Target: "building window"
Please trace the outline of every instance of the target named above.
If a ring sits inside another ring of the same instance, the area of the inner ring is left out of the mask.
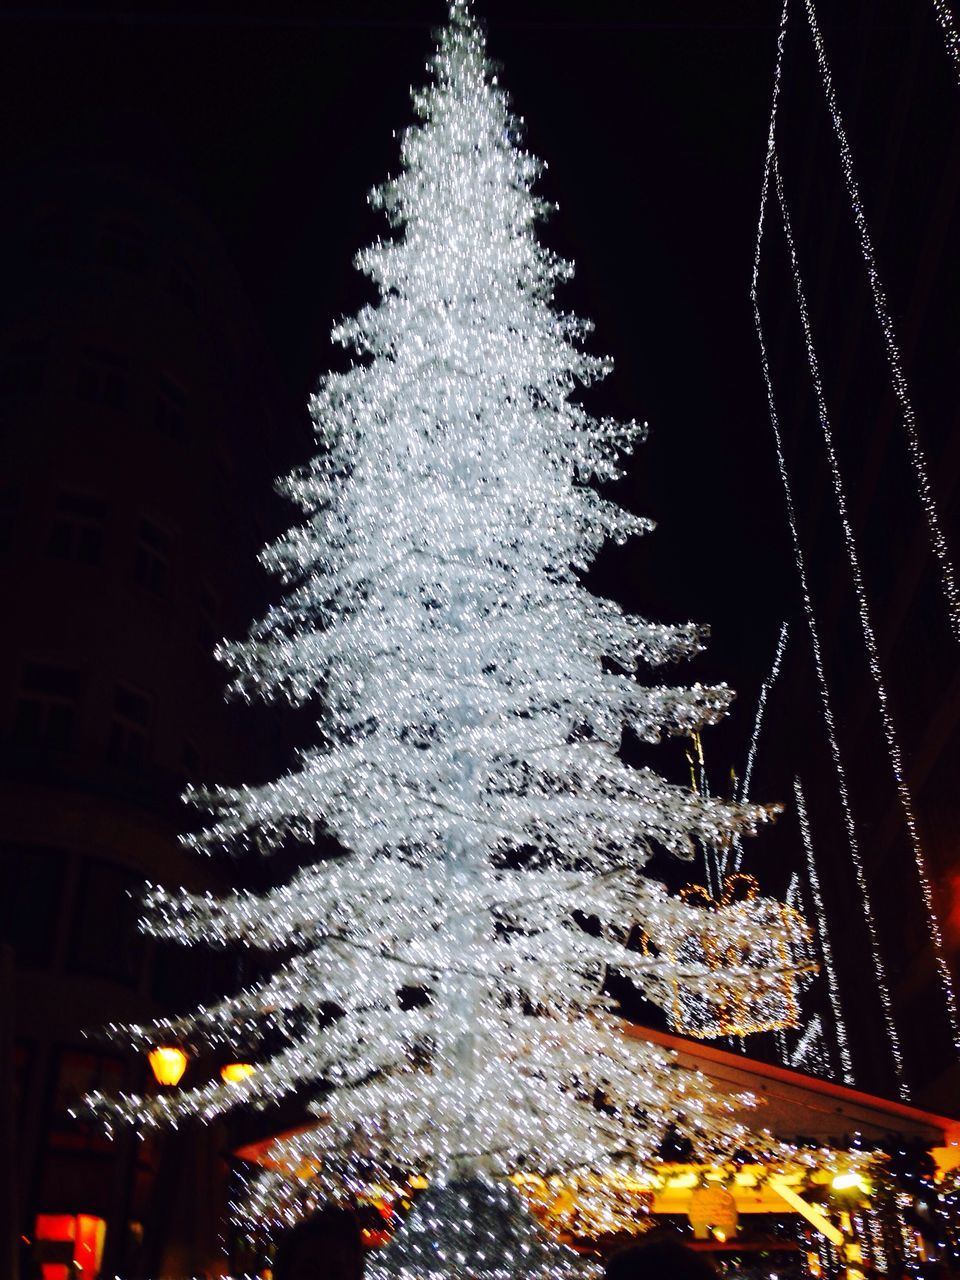
[[[198,292],[195,274],[187,264],[180,260],[173,262],[169,278],[170,291],[172,296],[194,314],[198,312]]]
[[[108,753],[112,760],[139,762],[145,759],[152,722],[153,705],[149,696],[121,684],[115,691],[113,718],[111,724]]]
[[[99,564],[102,554],[106,507],[104,502],[78,494],[64,493],[59,497],[47,547],[49,554],[60,558],[90,565]]]
[[[66,261],[70,257],[73,239],[73,228],[70,219],[64,214],[54,213],[43,216],[35,225],[31,239],[30,250],[34,261],[50,263]]]
[[[85,348],[82,353],[77,379],[77,396],[85,402],[115,408],[122,407],[126,399],[128,372],[127,362],[124,357],[113,352],[94,348]]]
[[[13,732],[14,739],[23,746],[65,751],[71,744],[75,724],[80,686],[80,675],[76,670],[29,663],[25,669],[16,705]]]
[[[143,275],[147,267],[148,257],[146,241],[142,231],[132,224],[121,222],[112,222],[104,228],[100,242],[100,257],[102,262],[111,267],[131,275]]]
[[[3,845],[0,849],[0,939],[11,946],[18,963],[29,967],[46,968],[50,964],[56,944],[65,879],[66,855],[59,851],[37,846]]]
[[[176,384],[166,377],[161,377],[155,407],[155,426],[160,433],[168,437],[179,440],[184,437],[185,429],[186,395]]]
[[[158,595],[164,595],[168,588],[170,568],[170,549],[171,541],[168,534],[148,520],[142,520],[134,563],[134,577],[141,586]]]
[[[74,924],[70,960],[79,972],[111,979],[132,987],[138,983],[143,957],[143,941],[137,926],[139,893],[142,889],[142,877],[110,863],[90,860],[84,865],[80,880],[77,912]]]
[[[46,374],[48,344],[45,339],[19,339],[9,345],[0,368],[0,395],[8,398],[37,395],[42,391]]]

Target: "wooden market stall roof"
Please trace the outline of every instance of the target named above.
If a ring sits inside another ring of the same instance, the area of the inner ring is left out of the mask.
[[[854,1132],[878,1141],[893,1133],[939,1148],[937,1158],[941,1168],[960,1164],[960,1119],[942,1116],[893,1100],[871,1095],[855,1089],[699,1041],[627,1023],[624,1031],[629,1037],[660,1046],[675,1053],[681,1066],[699,1071],[714,1083],[718,1091],[727,1094],[751,1093],[761,1101],[755,1111],[743,1111],[738,1118],[751,1129],[770,1131],[775,1137],[789,1142],[797,1138],[811,1139],[825,1146],[842,1146]],[[259,1141],[247,1143],[234,1152],[238,1158],[270,1166],[270,1145],[282,1134],[274,1134]],[[288,1133],[304,1131],[324,1122],[314,1120]]]
[[[960,1158],[960,1119],[935,1114],[908,1105],[720,1048],[709,1042],[691,1040],[648,1028],[630,1025],[625,1034],[674,1051],[682,1066],[697,1070],[714,1082],[719,1092],[734,1094],[748,1091],[762,1100],[755,1112],[744,1111],[739,1118],[746,1126],[769,1130],[778,1138],[789,1141],[797,1137],[812,1138],[828,1146],[843,1142],[844,1137],[858,1132],[868,1139],[881,1139],[890,1133],[918,1139],[937,1147],[957,1146]]]

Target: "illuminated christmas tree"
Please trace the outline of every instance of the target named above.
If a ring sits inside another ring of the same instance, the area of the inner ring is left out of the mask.
[[[534,225],[546,208],[531,192],[539,164],[518,146],[518,125],[487,62],[477,22],[457,0],[432,63],[432,84],[413,98],[420,122],[403,137],[401,174],[373,194],[396,232],[357,257],[381,297],[333,332],[357,357],[349,372],[326,375],[312,401],[319,453],[282,484],[306,517],[263,555],[285,590],[245,641],[221,646],[241,695],[323,703],[316,744],[274,783],[195,794],[214,817],[192,841],[200,850],[271,848],[332,834],[340,848],[269,891],[216,897],[150,887],[144,927],[157,938],[280,952],[274,971],[237,994],[168,1023],[122,1029],[138,1044],[253,1052],[256,1069],[245,1077],[147,1097],[92,1098],[93,1107],[113,1120],[163,1124],[312,1088],[317,1125],[273,1144],[272,1167],[251,1181],[254,1211],[294,1218],[322,1195],[360,1194],[372,1183],[426,1177],[431,1185],[375,1274],[462,1276],[464,1255],[474,1277],[558,1277],[583,1265],[538,1236],[504,1179],[512,1171],[639,1165],[654,1153],[668,1124],[702,1147],[738,1140],[735,1122],[697,1075],[677,1069],[668,1053],[629,1039],[603,986],[611,965],[670,1009],[684,990],[707,1011],[736,985],[744,1003],[771,1001],[791,975],[789,957],[772,973],[745,960],[697,955],[688,942],[701,926],[723,931],[724,914],[672,898],[642,872],[655,848],[683,857],[753,831],[769,811],[712,800],[620,759],[624,730],[649,743],[720,719],[731,697],[727,689],[641,684],[637,670],[696,653],[703,638],[698,627],[653,625],[586,591],[580,579],[600,548],[650,528],[592,487],[614,479],[641,428],[590,416],[573,396],[609,368],[580,345],[589,325],[552,307],[554,289],[572,269],[538,243]],[[755,916],[740,911],[735,932],[741,946]],[[756,939],[770,927],[757,904]],[[640,927],[646,945],[625,946]]]

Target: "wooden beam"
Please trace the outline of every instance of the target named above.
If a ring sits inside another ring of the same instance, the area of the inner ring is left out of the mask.
[[[844,1245],[844,1234],[833,1225],[819,1209],[802,1198],[781,1177],[774,1175],[768,1178],[767,1183],[785,1202],[808,1221],[838,1249]]]

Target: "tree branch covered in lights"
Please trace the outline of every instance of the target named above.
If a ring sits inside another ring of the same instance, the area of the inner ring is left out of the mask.
[[[239,993],[177,1020],[122,1030],[142,1047],[172,1038],[194,1050],[255,1047],[257,1070],[245,1078],[148,1096],[91,1099],[110,1120],[160,1124],[313,1088],[316,1127],[273,1144],[271,1165],[250,1190],[263,1212],[296,1213],[311,1195],[355,1192],[368,1182],[413,1172],[437,1183],[504,1176],[520,1166],[541,1171],[643,1162],[670,1124],[706,1146],[740,1140],[739,1128],[697,1075],[677,1069],[668,1053],[626,1038],[603,986],[611,965],[666,1008],[681,986],[707,1007],[736,987],[745,1001],[768,1001],[796,976],[790,947],[774,963],[752,964],[742,945],[773,927],[760,899],[729,926],[741,949],[716,964],[681,942],[706,926],[723,934],[724,912],[672,898],[642,870],[656,848],[688,859],[698,843],[718,849],[755,830],[771,811],[701,796],[620,759],[624,730],[647,742],[694,732],[725,714],[729,690],[642,683],[637,673],[695,653],[704,639],[698,627],[655,625],[587,592],[580,578],[607,539],[620,543],[652,526],[603,497],[595,485],[614,480],[642,428],[588,415],[574,395],[607,372],[608,363],[582,351],[588,324],[553,307],[553,294],[572,269],[537,242],[534,225],[546,208],[531,192],[540,165],[526,153],[472,16],[457,0],[433,61],[431,86],[413,97],[420,122],[403,137],[401,174],[372,195],[396,232],[358,254],[358,266],[378,285],[380,300],[334,328],[334,338],[356,354],[350,370],[325,376],[312,400],[318,455],[282,483],[305,517],[262,556],[284,585],[281,599],[242,641],[221,647],[242,696],[324,702],[317,743],[273,783],[195,794],[212,820],[191,842],[200,850],[271,849],[324,828],[342,848],[267,892],[215,896],[149,887],[144,926],[154,937],[280,953],[274,971]],[[652,945],[626,947],[637,925]]]

